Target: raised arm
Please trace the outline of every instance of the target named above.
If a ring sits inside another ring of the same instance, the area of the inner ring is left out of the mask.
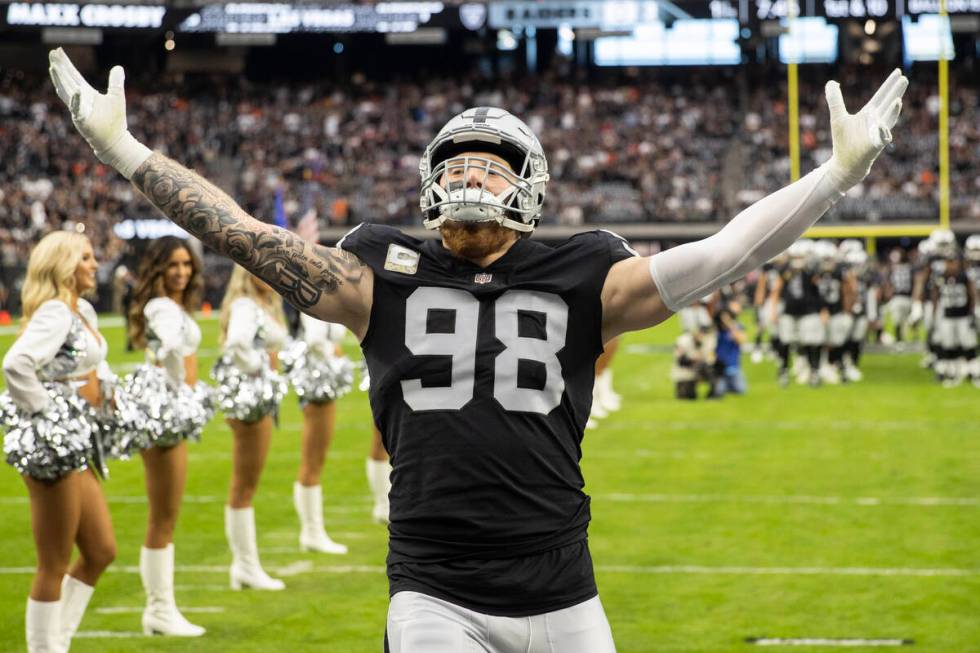
[[[108,91],[103,95],[91,87],[60,48],[49,53],[50,72],[57,94],[70,109],[73,123],[101,161],[115,168],[128,179],[166,216],[214,250],[230,258],[264,280],[296,308],[317,318],[343,324],[361,338],[365,333],[370,312],[373,286],[373,274],[356,256],[344,251],[307,242],[287,230],[264,223],[250,216],[225,193],[196,173],[139,143],[127,130],[123,69],[117,65],[110,71]]]
[[[648,258],[634,258],[621,261],[611,268],[603,288],[603,335],[607,340],[623,332],[653,326],[699,298],[740,278],[787,248],[827,211],[844,193],[867,175],[873,162],[891,140],[891,129],[897,121],[908,80],[896,69],[861,111],[853,115],[846,112],[838,83],[830,81],[826,87],[833,141],[833,155],[830,160],[798,181],[756,202],[731,220],[722,230],[706,239],[676,247]]]

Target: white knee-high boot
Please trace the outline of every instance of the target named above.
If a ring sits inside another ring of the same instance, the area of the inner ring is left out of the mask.
[[[61,624],[61,601],[43,602],[28,598],[26,607],[25,620],[26,641],[28,653],[63,653],[67,650],[62,639]]]
[[[63,650],[67,652],[70,648],[71,640],[78,629],[95,588],[67,574],[63,578],[61,593],[61,626]]]
[[[270,577],[262,568],[258,555],[253,507],[235,509],[225,505],[225,520],[226,534],[233,556],[230,572],[230,586],[234,591],[247,587],[254,589],[275,591],[284,589],[285,585],[283,581]]]
[[[620,395],[613,390],[613,373],[611,369],[607,368],[596,377],[595,386],[597,390],[595,398],[606,412],[614,412],[620,409],[622,399]]]
[[[143,586],[147,596],[147,603],[142,616],[142,624],[145,635],[155,634],[185,637],[198,637],[206,632],[205,628],[191,623],[182,615],[176,606],[174,592],[174,547],[172,543],[161,549],[141,547],[140,556],[140,574]]]
[[[391,487],[390,475],[392,468],[388,461],[381,461],[368,458],[366,462],[366,473],[374,501],[372,512],[372,518],[376,522],[385,524],[389,523],[389,494]]]
[[[333,554],[346,554],[349,550],[345,545],[334,542],[325,531],[322,508],[322,489],[320,485],[312,486],[304,486],[298,482],[294,482],[293,491],[294,506],[301,522],[301,529],[299,540],[301,550]]]

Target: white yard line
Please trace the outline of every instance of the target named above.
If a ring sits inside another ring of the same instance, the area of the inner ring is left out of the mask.
[[[340,502],[330,505],[326,505],[323,509],[325,513],[351,514],[370,510],[371,499],[366,496],[362,499],[354,499],[352,503]],[[182,498],[185,503],[208,504],[223,503],[227,501],[227,496],[207,495],[186,495]],[[147,503],[146,495],[108,495],[108,503],[141,505]],[[265,493],[257,495],[256,500],[263,501],[287,501],[291,496],[284,493]],[[29,497],[19,496],[21,497],[0,497],[0,505],[25,505],[29,503]]]
[[[141,614],[144,610],[146,606],[116,606],[112,607],[104,607],[96,608],[95,612],[101,614],[128,614],[137,613]],[[210,606],[190,607],[181,605],[180,611],[184,613],[221,613],[225,611],[225,608],[220,606]]]
[[[761,646],[771,646],[846,647],[897,647],[914,645],[914,641],[910,639],[831,638],[813,637],[803,638],[748,638],[745,643]]]
[[[98,630],[96,631],[79,631],[75,633],[74,638],[96,639],[105,638],[141,638],[148,637],[141,632],[133,631],[118,631]]]
[[[969,577],[980,576],[980,568],[884,568],[862,567],[770,567],[675,565],[652,566],[596,565],[596,571],[610,573],[682,575],[688,574],[699,575],[742,575],[833,576],[938,577]]]
[[[179,584],[175,586],[175,591],[190,591],[194,592],[205,591],[230,591],[229,584],[185,585],[179,585]]]
[[[949,506],[974,507],[980,506],[980,498],[972,497],[849,497],[798,495],[738,495],[716,494],[645,494],[623,493],[605,493],[594,495],[595,500],[607,500],[615,502],[659,503],[743,503],[762,504],[845,505],[868,506],[890,505],[903,506],[939,507]]]

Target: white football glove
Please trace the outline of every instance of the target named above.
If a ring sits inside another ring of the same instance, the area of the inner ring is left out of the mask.
[[[916,300],[912,302],[909,318],[908,319],[911,324],[916,325],[924,318],[924,307],[922,301]]]
[[[902,75],[899,69],[895,69],[866,105],[856,114],[848,114],[844,104],[839,83],[831,81],[826,84],[825,93],[829,109],[833,145],[832,170],[843,192],[866,177],[874,161],[892,140],[891,130],[896,123],[902,107],[901,99],[910,82]]]
[[[73,123],[102,162],[113,167],[129,180],[140,165],[152,154],[151,150],[137,141],[128,131],[127,124],[124,90],[124,72],[122,67],[116,66],[110,69],[108,87],[106,94],[98,93],[82,76],[61,48],[49,51],[49,72],[59,98],[69,107]]]

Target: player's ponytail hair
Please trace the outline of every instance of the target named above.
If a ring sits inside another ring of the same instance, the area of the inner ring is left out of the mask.
[[[222,303],[220,315],[220,331],[219,342],[223,344],[225,339],[230,318],[231,306],[235,300],[241,297],[247,297],[253,300],[258,305],[272,318],[281,324],[285,326],[285,318],[283,310],[281,297],[275,292],[261,292],[255,283],[256,278],[244,268],[238,265],[234,265]]]
[[[33,249],[28,260],[26,276],[21,294],[21,300],[23,312],[22,329],[27,323],[35,311],[46,301],[57,298],[72,307],[79,294],[76,287],[75,273],[82,258],[84,247],[89,244],[88,238],[80,233],[69,231],[54,231],[43,237]]]

